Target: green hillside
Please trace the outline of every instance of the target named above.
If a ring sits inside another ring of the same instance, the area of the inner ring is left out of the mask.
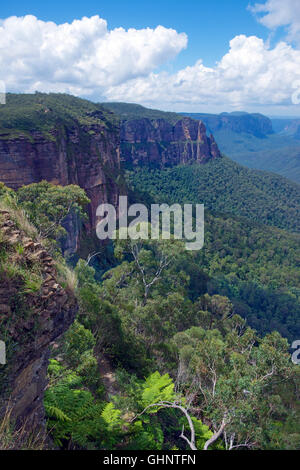
[[[138,169],[130,174],[130,180],[138,188],[152,195],[159,193],[163,199],[184,203],[204,203],[208,210],[244,217],[258,223],[269,225],[295,232],[300,232],[300,186],[277,175],[249,169],[238,164],[225,157],[210,162],[205,165],[179,166],[161,171],[152,169]]]
[[[164,119],[171,123],[175,123],[183,118],[180,114],[171,112],[167,112],[146,108],[140,105],[136,104],[112,102],[102,103],[102,106],[111,111],[117,114],[121,119],[126,120],[131,120],[147,118],[148,119]]]
[[[224,113],[220,115],[200,114],[187,114],[194,119],[199,119],[203,121],[207,127],[208,131],[213,133],[216,140],[221,151],[235,161],[250,168],[260,169],[277,173],[300,184],[300,141],[293,136],[281,132],[283,127],[288,124],[291,120],[269,120],[264,116],[258,114],[248,115],[246,113],[236,115]]]
[[[223,152],[235,161],[251,168],[275,172],[300,184],[300,143],[291,137],[274,134],[261,139],[243,132],[242,134],[224,130],[215,132],[215,138],[222,152]]]
[[[125,172],[130,203],[205,203],[205,245],[201,251],[187,251],[182,240],[116,240],[104,246],[98,239],[95,247],[91,243],[91,230],[82,223],[81,241],[87,251],[74,254],[72,268],[63,257],[60,244],[68,229],[61,226],[71,212],[84,223],[88,199],[83,189],[73,185],[62,186],[43,181],[13,191],[0,184],[0,331],[8,345],[8,367],[0,365],[0,400],[10,406],[10,383],[16,398],[11,410],[26,422],[32,410],[47,427],[46,441],[36,441],[35,434],[44,433],[42,426],[19,429],[18,423],[0,414],[0,449],[49,448],[65,450],[141,450],[186,452],[190,448],[182,432],[194,439],[193,448],[227,449],[232,444],[251,449],[298,449],[300,445],[299,366],[291,361],[291,343],[300,338],[300,186],[277,175],[248,169],[224,157],[202,165],[196,164],[157,170],[144,167]],[[10,104],[1,117],[7,132],[34,135],[35,130],[49,136],[60,124],[67,134],[77,124],[112,126],[119,122],[118,118],[94,104],[64,95],[38,95],[9,96]],[[37,363],[42,386],[34,393],[20,393],[20,386],[29,389],[36,379]],[[52,346],[47,378],[45,340]],[[120,190],[125,188],[123,178],[110,176]],[[151,115],[159,112],[142,108],[141,115]],[[222,436],[213,433],[222,426],[225,431]],[[131,105],[123,105],[127,109],[137,116]]]
[[[21,135],[28,135],[31,131],[40,132],[45,135],[49,136],[54,129],[63,124],[68,127],[73,127],[76,123],[89,126],[95,124],[110,125],[116,122],[117,118],[110,112],[99,105],[67,94],[59,94],[55,93],[15,94],[7,93],[6,106],[0,106],[0,139],[4,139]]]
[[[275,330],[292,340],[300,336],[300,278],[299,273],[300,251],[300,234],[292,234],[280,229],[262,224],[262,219],[267,217],[264,211],[263,200],[268,201],[267,193],[259,185],[263,183],[259,171],[255,181],[255,172],[243,168],[226,159],[222,162],[212,162],[204,166],[177,167],[166,171],[141,169],[127,175],[135,191],[139,190],[151,194],[152,200],[158,203],[196,203],[205,202],[206,207],[205,220],[205,243],[202,251],[194,253],[194,263],[188,271],[193,279],[194,265],[202,268],[207,276],[206,282],[192,281],[192,290],[195,297],[200,294],[202,288],[211,294],[226,295],[233,302],[236,312],[247,319],[250,325],[262,334]],[[243,213],[244,217],[212,213],[207,209],[224,210],[224,204],[232,205],[232,212]],[[269,210],[274,202],[269,194]],[[226,171],[230,178],[226,185]],[[266,173],[266,185],[270,176]],[[229,190],[232,180],[232,192]],[[236,173],[231,173],[234,168]]]

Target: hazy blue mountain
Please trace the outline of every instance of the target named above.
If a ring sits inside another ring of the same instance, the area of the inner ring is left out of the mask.
[[[249,167],[274,172],[300,183],[300,119],[277,118],[271,119],[260,114],[250,114],[242,112],[237,112],[233,113],[223,113],[219,115],[199,113],[183,113],[183,114],[203,121],[209,131],[213,133],[221,151],[237,162]]]
[[[195,113],[183,113],[183,114],[192,118],[202,120],[205,124],[210,132],[215,133],[224,130],[229,130],[236,133],[241,133],[245,132],[260,138],[273,134],[273,129],[271,120],[267,117],[261,114],[251,114],[244,112],[236,112],[232,113],[223,113],[219,115]]]

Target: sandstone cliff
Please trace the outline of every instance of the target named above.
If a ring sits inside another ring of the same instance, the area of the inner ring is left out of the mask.
[[[121,186],[120,177],[120,134],[118,120],[113,115],[96,104],[67,95],[48,94],[39,94],[33,95],[8,95],[6,105],[0,108],[0,180],[9,187],[15,189],[25,185],[43,180],[62,185],[76,184],[84,188],[91,201],[89,209],[89,217],[90,223],[86,229],[94,228],[96,221],[96,209],[102,202],[108,202],[116,205]],[[77,236],[69,241],[71,251],[76,251],[78,238],[78,229],[74,220],[70,219],[66,223],[70,231]]]
[[[197,162],[201,164],[205,163],[212,159],[220,157],[220,153],[213,136],[207,137],[205,125],[200,121],[196,121],[185,117],[174,124],[164,119],[157,119],[153,120],[145,118],[127,121],[123,121],[121,127],[121,160],[125,165],[142,166],[150,166],[162,168],[169,167],[181,164],[189,164]]]
[[[54,130],[52,140],[38,132],[32,131],[29,136],[21,135],[15,138],[0,139],[0,179],[9,187],[16,189],[22,186],[45,179],[55,184],[65,185],[70,184],[76,184],[85,189],[88,196],[91,200],[90,213],[91,224],[95,219],[95,212],[98,205],[102,202],[116,203],[118,194],[118,188],[116,181],[119,171],[119,139],[118,128],[108,129],[99,124],[89,127],[76,127]]]
[[[6,342],[7,358],[7,365],[0,365],[0,388],[1,392],[0,415],[9,407],[12,419],[20,425],[24,424],[32,429],[37,425],[40,431],[43,426],[44,419],[43,398],[45,388],[47,384],[46,375],[47,371],[50,343],[66,331],[74,319],[77,309],[77,302],[68,284],[64,289],[59,281],[55,262],[40,243],[28,236],[8,211],[0,210],[0,217],[0,299],[0,339]]]
[[[196,162],[203,164],[212,159],[219,158],[221,155],[213,135],[207,136],[207,129],[203,123],[185,116],[175,113],[146,108],[140,105],[129,103],[102,103],[103,107],[119,116],[121,121],[121,160],[124,165],[129,167],[138,165],[162,168],[174,166],[180,164],[191,164]]]
[[[55,184],[67,185],[76,184],[84,188],[91,201],[89,209],[89,222],[86,227],[88,232],[96,226],[96,210],[99,204],[107,202],[117,206],[119,196],[128,193],[122,175],[122,166],[148,165],[161,168],[197,162],[202,164],[219,157],[220,152],[212,135],[208,137],[203,123],[171,113],[157,112],[141,107],[133,107],[133,112],[138,116],[128,119],[116,108],[117,116],[102,106],[67,95],[37,93],[33,95],[7,95],[7,105],[0,107],[0,181],[14,189],[45,179]],[[69,253],[74,253],[78,247],[80,228],[77,219],[71,216],[65,222],[65,226],[70,236],[63,249]],[[133,105],[123,104],[123,107],[131,109]]]

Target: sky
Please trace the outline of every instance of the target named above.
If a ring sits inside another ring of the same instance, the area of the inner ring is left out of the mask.
[[[7,91],[18,92],[49,91],[70,93],[96,101],[118,101],[135,102],[154,108],[175,111],[198,112],[217,112],[242,110],[273,115],[300,115],[300,0],[188,0],[182,1],[154,0],[150,2],[111,0],[60,1],[54,0],[50,3],[30,0],[1,3],[0,11],[0,87],[5,85]]]

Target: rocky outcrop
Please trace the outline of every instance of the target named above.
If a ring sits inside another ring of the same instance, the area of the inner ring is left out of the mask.
[[[8,212],[0,210],[0,250],[6,254],[6,264],[0,271],[0,338],[6,342],[7,352],[7,364],[0,366],[1,409],[3,414],[8,405],[11,410],[11,417],[20,425],[24,423],[32,429],[37,425],[40,430],[44,421],[43,396],[47,383],[46,377],[50,345],[55,339],[65,332],[73,321],[77,310],[77,302],[71,290],[60,285],[56,269],[55,262],[42,245],[26,235],[23,231],[18,228]],[[40,285],[34,287],[31,283],[33,278],[29,275],[27,284],[22,276],[21,269],[36,271],[40,277]]]
[[[96,124],[88,126],[75,125],[71,127],[66,126],[58,127],[48,136],[40,132],[32,130],[28,135],[22,134],[17,137],[6,136],[2,134],[0,138],[0,180],[9,187],[15,189],[28,184],[45,180],[61,185],[76,184],[84,188],[91,201],[89,209],[90,228],[96,225],[96,209],[102,202],[108,202],[116,205],[118,200],[119,188],[116,182],[120,169],[119,140],[119,128],[115,125],[111,125],[103,120],[103,124]],[[69,244],[76,248],[76,240],[71,240]],[[73,227],[72,232],[79,232]],[[71,224],[72,220],[66,223]]]
[[[125,166],[149,166],[161,168],[174,166],[179,164],[204,163],[221,156],[217,145],[212,135],[208,138],[205,125],[201,122],[187,118],[180,119],[174,124],[165,119],[156,119],[140,118],[142,119],[124,120],[121,125],[121,160]]]
[[[158,112],[158,118],[138,117],[127,121],[121,114],[121,129],[118,117],[99,105],[67,95],[46,94],[24,95],[9,94],[6,106],[1,109],[0,120],[0,180],[9,187],[14,189],[43,180],[62,185],[75,184],[84,189],[91,201],[89,208],[89,222],[86,226],[88,234],[96,225],[96,210],[99,204],[108,203],[118,206],[119,195],[128,194],[122,175],[121,163],[126,166],[144,165],[162,168],[180,164],[205,163],[220,156],[218,147],[212,135],[208,138],[204,123],[188,118],[181,118],[178,114],[170,118],[169,113]],[[69,254],[77,251],[80,238],[80,222],[71,214],[63,223],[70,237],[63,243],[63,252]]]

